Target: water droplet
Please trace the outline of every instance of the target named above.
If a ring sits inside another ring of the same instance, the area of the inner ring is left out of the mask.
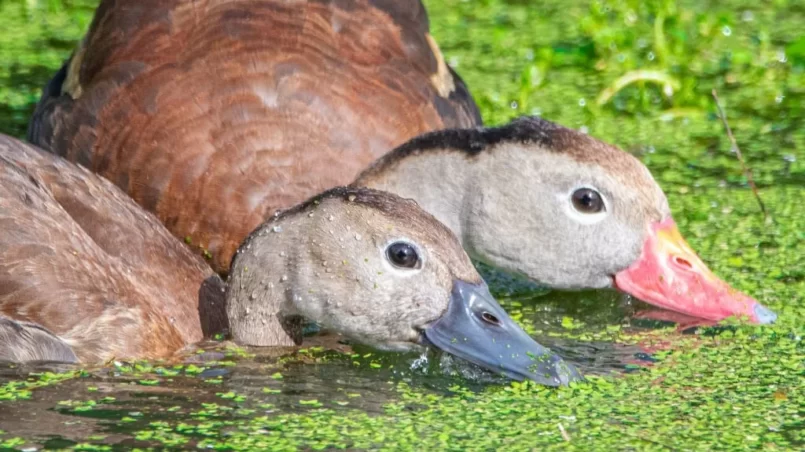
[[[419,358],[415,359],[411,364],[410,369],[413,370],[423,369],[423,370],[427,368],[428,362],[427,352],[423,351]]]
[[[452,68],[456,68],[458,67],[460,63],[460,59],[459,58],[455,56],[451,56],[448,61],[448,63]]]
[[[653,52],[649,52],[647,56],[647,59],[650,61],[654,61],[655,57],[654,53]]]
[[[579,127],[579,132],[580,132],[584,134],[588,134],[589,130],[587,126],[583,125]]]
[[[534,53],[532,49],[527,49],[525,55],[525,57],[528,61],[532,61],[534,58]]]
[[[286,255],[287,254],[283,251],[282,251],[279,253],[280,257],[285,257]]]
[[[356,198],[356,196],[354,195],[350,195],[349,194],[348,199],[350,202],[354,202]]]
[[[777,52],[777,58],[778,62],[782,63],[786,63],[788,61],[787,58],[785,51],[781,50]]]
[[[272,232],[278,233],[282,231],[282,227],[278,225],[276,225],[271,228]]]
[[[362,237],[361,234],[357,233],[355,235],[355,239],[359,241],[360,241]]]
[[[586,99],[582,98],[578,101],[579,106],[582,107],[586,106]]]
[[[250,314],[250,309],[251,308],[247,307],[245,309],[245,314],[248,315]]]
[[[283,275],[280,280],[283,282],[287,281],[288,279],[287,275]]]
[[[786,154],[782,156],[783,160],[789,163],[793,163],[796,162],[796,156],[792,154]]]
[[[775,102],[779,104],[780,102],[781,104],[785,97],[784,95],[777,95],[775,98]]]
[[[329,221],[333,221],[334,220],[334,216],[333,215],[329,215],[328,218]]]
[[[311,218],[314,216],[313,212],[312,212],[307,215]]]
[[[516,109],[518,108],[518,104],[517,101],[512,101],[510,105],[511,110],[512,109]]]
[[[743,12],[741,17],[742,21],[747,22],[752,22],[754,19],[754,14],[751,10],[747,10]]]
[[[731,36],[732,32],[732,31],[730,27],[725,25],[722,29],[722,34],[725,36]]]

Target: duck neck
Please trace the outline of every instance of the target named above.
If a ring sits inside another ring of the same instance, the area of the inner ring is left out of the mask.
[[[404,198],[414,199],[422,208],[448,227],[464,243],[465,221],[469,207],[467,195],[471,190],[468,185],[473,179],[477,170],[477,158],[460,151],[446,149],[411,153],[400,157],[393,152],[380,160],[361,174],[352,185],[391,192]]]
[[[274,249],[250,245],[255,239],[268,234],[290,234],[286,232],[277,232],[268,225],[263,225],[246,240],[234,258],[230,271],[227,290],[227,315],[232,339],[240,344],[255,346],[296,346],[302,342],[302,323],[300,318],[292,314],[287,298],[294,299],[293,285],[285,271],[289,268],[288,258],[280,245]]]

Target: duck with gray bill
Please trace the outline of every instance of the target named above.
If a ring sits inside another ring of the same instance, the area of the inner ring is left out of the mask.
[[[370,189],[334,189],[277,215],[255,230],[241,245],[226,288],[218,276],[159,222],[111,183],[86,169],[0,134],[0,293],[0,362],[52,361],[91,364],[117,360],[169,358],[206,337],[229,330],[239,343],[264,346],[296,346],[302,341],[300,316],[356,341],[387,350],[408,351],[431,345],[516,379],[529,378],[553,386],[580,378],[575,370],[525,334],[494,300],[452,233],[413,201]]]
[[[235,255],[231,269],[227,309],[232,337],[239,343],[251,345],[297,345],[302,342],[301,319],[312,321],[363,344],[390,351],[413,351],[429,345],[517,380],[530,379],[545,385],[562,385],[581,378],[578,372],[554,353],[538,344],[513,321],[493,298],[453,234],[413,201],[375,190],[336,188],[328,191],[294,208],[279,214],[252,233]]]

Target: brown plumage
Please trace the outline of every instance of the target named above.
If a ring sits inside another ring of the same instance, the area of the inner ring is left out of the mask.
[[[224,274],[240,241],[275,209],[288,207],[327,188],[348,183],[370,162],[413,136],[436,129],[480,125],[478,111],[461,79],[446,64],[430,33],[427,16],[420,0],[318,0],[287,2],[275,0],[103,0],[87,35],[72,57],[46,88],[29,128],[30,141],[108,178],[164,222],[172,233],[210,251],[214,269]]]
[[[204,262],[170,234],[152,214],[145,212],[110,182],[84,169],[9,137],[0,135],[0,295],[0,359],[15,361],[38,360],[64,360],[68,346],[82,362],[95,362],[110,358],[165,357],[187,344],[200,340],[205,330],[223,329],[223,284]],[[217,314],[208,309],[210,301],[217,303]],[[209,323],[200,324],[200,310]]]

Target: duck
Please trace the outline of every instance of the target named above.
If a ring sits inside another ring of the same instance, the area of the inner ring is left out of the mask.
[[[173,236],[154,215],[145,211],[111,182],[79,166],[7,136],[0,136],[0,221],[4,232],[0,237],[0,362],[54,361],[87,364],[107,362],[112,359],[169,359],[205,337],[225,332],[238,344],[263,347],[294,347],[302,344],[304,322],[311,322],[358,343],[388,351],[405,352],[434,348],[517,380],[529,379],[548,386],[566,385],[582,378],[576,368],[532,339],[497,303],[454,234],[413,201],[370,188],[335,187],[272,216],[246,237],[235,254],[226,284],[201,258]]]
[[[317,192],[342,184],[375,188],[411,198],[449,227],[458,237],[473,259],[551,289],[564,290],[616,288],[654,306],[712,322],[736,315],[757,323],[773,323],[777,314],[714,275],[680,235],[664,194],[643,163],[619,148],[540,118],[524,117],[498,127],[484,127],[466,84],[446,63],[428,30],[427,15],[420,1],[382,2],[285,2],[258,0],[205,3],[176,0],[158,2],[102,1],[87,37],[44,90],[29,127],[29,141],[108,178],[161,220],[171,232],[202,252],[217,273],[227,275],[233,254],[245,236],[278,209],[287,208]]]
[[[461,77],[447,65],[429,27],[427,14],[420,0],[383,1],[361,0],[335,1],[229,0],[102,0],[87,33],[60,71],[47,84],[29,125],[27,141],[84,166],[114,182],[148,211],[154,212],[175,236],[189,240],[219,274],[225,275],[237,246],[253,229],[280,208],[288,208],[328,188],[349,183],[371,162],[415,135],[447,127],[469,127],[482,123],[478,109]]]
[[[766,324],[776,321],[776,313],[744,293],[737,291],[713,273],[682,236],[674,220],[665,194],[641,160],[617,147],[540,117],[524,116],[501,126],[441,130],[418,136],[385,155],[361,173],[352,186],[376,188],[415,200],[455,233],[472,259],[554,289],[617,289],[657,307],[703,320],[717,321],[737,316],[753,323]]]
[[[0,361],[20,362],[41,361],[99,363],[114,358],[160,358],[226,329],[223,294],[224,283],[201,258],[166,230],[154,216],[141,208],[109,181],[79,166],[5,135],[0,135],[0,267]]]

